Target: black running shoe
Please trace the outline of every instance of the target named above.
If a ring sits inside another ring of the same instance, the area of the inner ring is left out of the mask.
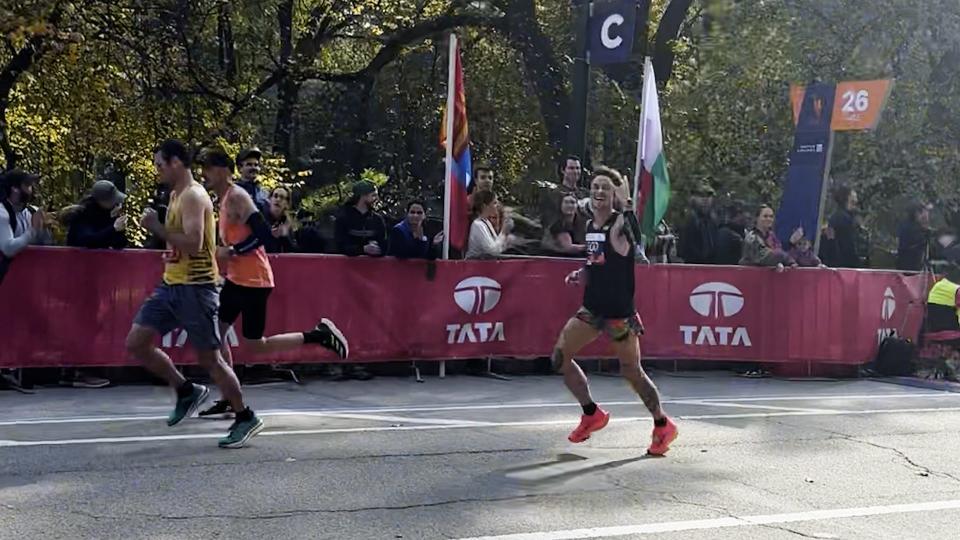
[[[235,412],[230,402],[224,399],[219,399],[211,407],[198,413],[198,417],[211,417],[216,416],[226,418],[231,417]]]
[[[316,332],[322,336],[321,345],[326,348],[334,352],[343,360],[349,359],[349,343],[342,333],[330,319],[323,318],[314,330]]]

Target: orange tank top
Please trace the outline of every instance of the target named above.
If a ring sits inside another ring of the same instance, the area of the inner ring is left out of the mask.
[[[274,288],[274,280],[272,269],[263,246],[260,246],[254,251],[241,255],[234,256],[229,258],[226,269],[226,278],[237,285],[255,288]],[[221,241],[226,245],[234,245],[249,237],[252,232],[250,226],[245,223],[234,223],[227,216],[236,189],[242,189],[232,186],[220,204],[220,210],[219,229]]]

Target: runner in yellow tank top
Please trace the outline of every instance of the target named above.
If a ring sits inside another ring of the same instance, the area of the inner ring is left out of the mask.
[[[199,364],[205,368],[238,413],[228,435],[218,441],[221,448],[240,448],[263,429],[263,423],[250,408],[245,406],[239,382],[231,367],[219,355],[221,342],[217,316],[219,305],[216,283],[217,273],[214,212],[211,199],[203,187],[194,180],[191,170],[192,155],[181,141],[169,140],[161,144],[155,154],[154,159],[160,181],[171,188],[171,197],[165,225],[160,223],[157,213],[152,209],[146,209],[140,224],[158,238],[168,243],[163,281],[145,302],[136,317],[127,338],[126,346],[130,354],[142,361],[146,368],[167,381],[176,391],[176,406],[166,421],[170,427],[195,414],[209,395],[208,387],[187,380],[176,368],[169,357],[155,345],[157,338],[178,328],[183,329],[196,352]]]
[[[234,164],[231,158],[221,149],[207,149],[202,156],[202,172],[206,187],[215,193],[219,201],[219,226],[221,247],[217,248],[217,258],[226,277],[220,296],[219,320],[221,334],[225,334],[238,317],[242,317],[242,335],[247,349],[258,354],[273,353],[294,349],[307,344],[317,344],[332,350],[342,359],[346,359],[349,353],[347,340],[333,322],[323,317],[312,330],[265,337],[268,298],[274,287],[274,277],[265,248],[273,239],[270,229],[251,197],[244,189],[233,182]],[[200,412],[200,416],[224,415],[234,411],[229,400],[221,399],[208,409]],[[228,344],[222,343],[221,350],[223,356],[232,366],[232,354]]]
[[[187,200],[195,197],[204,206],[202,244],[196,254],[186,255],[177,247],[168,242],[168,251],[165,255],[165,267],[162,281],[168,285],[193,285],[216,284],[218,272],[215,256],[216,244],[216,236],[215,219],[212,211],[207,212],[206,208],[209,197],[198,183],[194,183],[185,189],[187,195],[175,193],[171,194],[165,221],[165,229],[168,234],[184,234],[182,202],[186,196]]]

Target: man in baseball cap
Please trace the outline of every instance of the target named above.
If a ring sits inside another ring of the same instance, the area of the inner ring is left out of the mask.
[[[121,205],[126,198],[126,194],[122,192],[111,182],[107,180],[100,180],[94,183],[91,192],[93,198],[107,208],[114,208]]]
[[[240,179],[235,183],[244,189],[253,199],[259,211],[265,216],[269,215],[269,193],[261,187],[258,182],[258,178],[261,170],[261,162],[263,154],[259,148],[255,147],[242,149],[237,155],[236,160],[236,165],[240,172]]]

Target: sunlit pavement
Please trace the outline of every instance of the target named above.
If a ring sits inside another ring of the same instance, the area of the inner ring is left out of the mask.
[[[572,538],[957,538],[960,500],[960,394],[870,381],[809,382],[743,379],[724,374],[658,374],[654,377],[680,427],[680,437],[666,458],[645,457],[652,423],[641,405],[619,378],[593,377],[594,396],[614,417],[609,426],[579,446],[565,440],[580,412],[557,377],[520,377],[508,382],[468,377],[428,378],[424,385],[404,378],[264,386],[247,389],[249,402],[262,414],[267,427],[246,449],[221,451],[215,444],[230,422],[192,419],[170,429],[164,423],[173,399],[164,388],[133,386],[96,390],[44,389],[34,396],[0,392],[0,538],[205,538],[454,539],[482,537],[549,540]]]

